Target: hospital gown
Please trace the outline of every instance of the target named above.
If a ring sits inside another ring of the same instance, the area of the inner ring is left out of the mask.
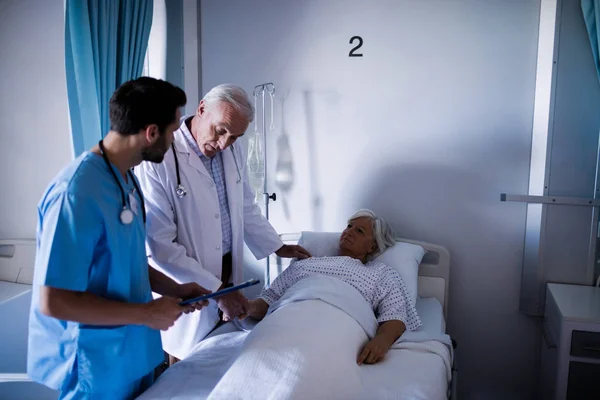
[[[401,277],[397,271],[383,263],[371,261],[364,264],[359,260],[345,256],[331,257],[310,258],[294,262],[279,275],[269,288],[263,290],[260,297],[270,305],[279,299],[285,292],[289,288],[302,279],[310,276],[321,275],[333,277],[351,285],[361,293],[364,298],[371,306],[379,323],[391,320],[399,320],[404,323],[408,331],[412,331],[421,326],[421,321],[414,306],[411,302],[407,289]]]

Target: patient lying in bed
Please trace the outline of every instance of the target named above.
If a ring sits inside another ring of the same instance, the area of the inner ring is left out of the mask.
[[[262,321],[244,321],[223,325],[221,331],[197,344],[189,357],[169,368],[143,396],[143,400],[158,400],[168,398],[203,400],[237,399],[244,400],[282,399],[289,400],[322,399],[334,400],[391,399],[422,399],[443,400],[447,398],[447,385],[451,376],[451,339],[436,329],[407,332],[420,326],[421,322],[407,292],[404,282],[394,269],[373,260],[382,252],[395,244],[394,237],[384,221],[367,211],[352,216],[339,242],[339,256],[314,258],[293,262],[257,300],[251,300],[251,317]]]
[[[279,300],[289,288],[305,278],[320,275],[336,278],[352,286],[361,293],[365,300],[370,304],[379,325],[376,335],[364,345],[357,357],[357,364],[373,364],[382,360],[389,349],[406,330],[413,331],[422,324],[411,301],[404,283],[398,272],[389,266],[372,260],[396,243],[394,235],[385,221],[368,210],[361,210],[351,217],[346,228],[340,236],[339,249],[339,256],[315,258],[295,261],[279,275],[270,287],[261,293],[260,298],[250,301],[249,316],[260,321],[266,315],[270,305]]]

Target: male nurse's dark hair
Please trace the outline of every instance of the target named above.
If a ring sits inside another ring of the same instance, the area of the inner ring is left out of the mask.
[[[109,111],[111,130],[124,135],[132,135],[152,124],[156,124],[161,133],[165,131],[166,127],[175,121],[178,108],[185,106],[187,100],[184,91],[180,88],[168,82],[150,77],[143,77],[123,83],[112,95],[109,104]]]

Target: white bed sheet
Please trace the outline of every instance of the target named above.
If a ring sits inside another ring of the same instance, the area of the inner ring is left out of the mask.
[[[242,348],[247,332],[242,331],[232,323],[227,323],[214,330],[195,350],[188,358],[169,368],[151,388],[138,399],[146,400],[171,399],[177,400],[198,399],[207,399],[215,387],[235,361]],[[384,363],[366,367],[362,380],[368,381],[370,386],[383,389],[378,393],[373,393],[373,398],[418,399],[442,400],[447,398],[447,386],[446,369],[441,358],[430,351],[430,347],[440,343],[423,342],[425,343],[408,343],[405,349],[396,349],[389,352]],[[434,336],[445,332],[445,325],[442,306],[436,298],[418,298],[416,306],[423,325],[415,334],[429,333]],[[241,395],[235,398],[246,398]]]

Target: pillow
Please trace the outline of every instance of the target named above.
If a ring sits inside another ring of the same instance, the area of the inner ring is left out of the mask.
[[[396,245],[388,249],[374,260],[385,264],[395,269],[400,275],[408,291],[411,301],[415,306],[418,294],[418,267],[422,260],[426,252],[422,246],[414,244],[402,242],[397,242]],[[301,234],[298,244],[305,248],[313,257],[335,256],[339,254],[339,243],[340,233],[332,232],[316,232],[304,231]]]
[[[318,232],[302,231],[298,244],[306,249],[314,257],[336,256],[339,255],[339,241],[341,233],[331,232]]]
[[[422,246],[404,242],[397,242],[394,246],[388,249],[374,260],[385,264],[397,270],[399,273],[408,291],[413,306],[415,306],[418,294],[418,268],[420,263],[426,252]]]

